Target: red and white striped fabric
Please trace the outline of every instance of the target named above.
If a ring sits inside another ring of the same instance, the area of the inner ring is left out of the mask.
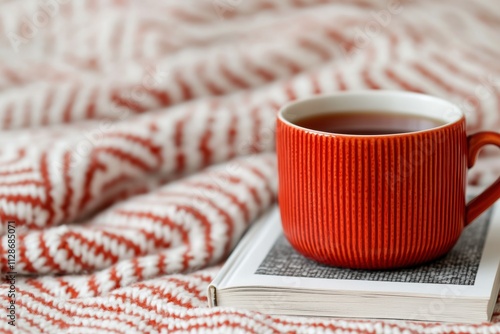
[[[447,98],[461,106],[467,114],[469,132],[500,129],[500,7],[495,0],[474,1],[296,0],[236,0],[160,1],[106,0],[68,1],[0,0],[0,210],[1,216],[0,271],[7,272],[7,219],[16,221],[16,327],[9,326],[5,311],[9,301],[9,283],[0,283],[0,333],[84,333],[269,332],[500,332],[500,308],[490,323],[473,325],[386,321],[274,317],[238,309],[207,308],[205,289],[248,225],[274,202],[276,191],[274,130],[275,112],[284,102],[317,94],[354,89],[399,89],[417,91]],[[500,174],[500,160],[492,149],[471,172],[471,184],[487,184]]]

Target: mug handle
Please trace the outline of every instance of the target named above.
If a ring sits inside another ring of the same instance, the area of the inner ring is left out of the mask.
[[[496,200],[500,198],[500,176],[496,181],[483,192],[469,202],[466,207],[466,212],[465,227],[473,221],[483,212],[488,208],[495,203]],[[468,151],[468,168],[471,168],[475,162],[479,151],[483,146],[491,144],[500,148],[500,134],[493,132],[480,132],[475,134],[474,134],[467,137]]]

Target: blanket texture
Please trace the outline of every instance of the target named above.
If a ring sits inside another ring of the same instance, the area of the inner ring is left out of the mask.
[[[500,332],[499,308],[490,323],[471,325],[416,322],[278,317],[239,309],[207,308],[206,288],[249,224],[275,202],[277,180],[273,150],[275,113],[285,102],[317,94],[356,89],[391,89],[423,92],[452,100],[466,112],[469,132],[500,129],[500,7],[497,0],[390,1],[380,0],[200,0],[196,1],[110,0],[0,0],[0,210],[1,216],[0,271],[15,271],[15,328],[9,322],[11,281],[0,283],[0,333],[75,333],[280,332]],[[488,185],[500,172],[497,152],[487,150],[470,174],[471,184]],[[15,235],[15,270],[8,264],[8,236]]]

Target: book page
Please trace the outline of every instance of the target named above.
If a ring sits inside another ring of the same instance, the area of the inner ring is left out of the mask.
[[[332,267],[316,263],[312,260],[306,258],[294,250],[283,234],[279,235],[270,251],[254,273],[261,275],[287,276],[332,279],[398,282],[448,284],[461,285],[474,285],[479,267],[490,221],[491,211],[488,213],[464,231],[456,245],[446,256],[430,263],[412,268],[396,270],[355,270]]]
[[[463,231],[460,239],[452,250],[446,256],[431,263],[410,269],[376,271],[344,269],[326,266],[305,258],[291,247],[282,232],[278,207],[274,208],[272,212],[262,224],[261,230],[255,234],[246,251],[236,263],[234,269],[221,287],[255,286],[294,289],[304,289],[361,292],[430,295],[450,294],[465,297],[484,298],[489,299],[500,261],[500,253],[496,245],[500,243],[500,211],[497,204],[496,209],[490,209]]]

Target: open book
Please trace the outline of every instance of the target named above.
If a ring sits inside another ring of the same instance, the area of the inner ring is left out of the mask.
[[[500,203],[495,208],[488,210],[465,230],[453,250],[444,257],[429,264],[408,269],[375,271],[345,269],[326,266],[305,258],[294,250],[283,235],[278,208],[273,208],[248,231],[208,289],[210,307],[228,306],[248,309],[270,314],[367,318],[402,319],[434,321],[480,322],[490,320],[499,288],[498,272],[500,261]]]

